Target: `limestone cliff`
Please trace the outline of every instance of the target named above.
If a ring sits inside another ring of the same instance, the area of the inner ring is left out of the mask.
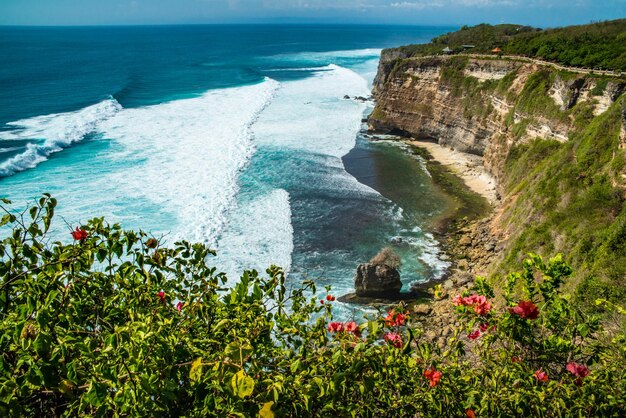
[[[385,50],[382,55],[373,90],[377,105],[369,120],[370,130],[432,140],[460,151],[485,156],[485,165],[501,184],[505,161],[512,145],[538,138],[567,141],[576,119],[576,112],[591,112],[596,116],[606,111],[624,91],[626,83],[586,75],[559,71],[530,62],[512,60],[452,56],[406,58],[397,50]]]
[[[501,202],[492,218],[462,231],[464,239],[457,239],[457,247],[464,251],[463,262],[471,273],[495,273],[514,269],[527,252],[536,252],[549,257],[561,251],[579,272],[573,283],[581,295],[602,297],[617,292],[626,297],[626,97],[626,81],[624,77],[594,74],[588,70],[565,69],[557,65],[529,59],[463,55],[451,56],[407,57],[398,49],[383,51],[373,89],[376,105],[368,121],[371,130],[430,140],[453,149],[482,156],[486,168],[497,180]],[[483,242],[498,242],[498,250],[486,259]]]

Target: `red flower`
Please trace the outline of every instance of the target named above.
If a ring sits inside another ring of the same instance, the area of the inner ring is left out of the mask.
[[[515,314],[523,318],[533,320],[537,319],[539,314],[539,310],[537,306],[531,301],[520,301],[517,306],[509,309],[510,312]]]
[[[484,333],[485,332],[486,332],[488,328],[488,324],[487,323],[483,323],[481,324],[480,325],[480,331]]]
[[[396,333],[392,332],[388,333],[384,335],[384,340],[388,341],[390,343],[396,348],[402,348],[402,340],[400,335]]]
[[[473,340],[477,339],[480,335],[480,331],[478,330],[476,330],[469,334],[468,333],[468,338],[472,340]]]
[[[324,305],[324,300],[320,300],[320,304],[323,305]]]
[[[511,357],[511,362],[516,363],[520,363],[522,362],[522,358],[520,357],[515,356]]]
[[[442,376],[442,373],[431,367],[430,369],[426,369],[423,374],[425,378],[429,380],[429,385],[432,387],[436,386],[439,382]]]
[[[359,329],[357,325],[354,321],[352,321],[344,324],[344,330],[349,333],[353,333],[356,334]]]
[[[333,296],[329,294],[326,296],[326,300],[331,302],[336,300],[337,299]]]
[[[547,374],[540,368],[534,373],[534,377],[538,380],[542,382],[547,382],[549,379]]]
[[[453,299],[452,301],[455,306],[462,306],[463,304],[463,300],[464,298],[460,295],[456,295]]]
[[[166,296],[164,291],[159,291],[157,294],[157,296],[160,300],[160,302],[165,302],[165,300]]]
[[[331,332],[339,332],[343,331],[343,323],[339,322],[330,322],[328,326],[328,331]]]
[[[566,369],[577,378],[583,378],[589,375],[590,374],[590,370],[584,365],[575,362],[571,362],[567,364]]]
[[[407,310],[407,314],[399,313],[395,313],[395,309],[392,309],[387,315],[385,318],[386,325],[391,327],[394,326],[403,326],[406,321],[408,317],[407,316],[408,312]]]
[[[176,306],[176,308],[179,312],[183,310],[182,309],[184,305],[184,303],[182,302],[178,302]]]
[[[472,409],[468,409],[466,412],[466,417],[469,418],[475,418],[475,414],[473,410]]]
[[[74,240],[81,241],[85,240],[88,236],[88,234],[84,229],[76,227],[74,231],[71,232],[71,234]]]

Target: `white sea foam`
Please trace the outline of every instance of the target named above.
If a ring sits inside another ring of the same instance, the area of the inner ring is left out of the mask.
[[[239,202],[238,207],[230,212],[229,222],[218,242],[218,255],[215,264],[219,266],[220,271],[226,272],[231,280],[235,280],[245,269],[255,269],[262,272],[272,264],[280,266],[288,272],[291,265],[291,255],[293,251],[293,229],[291,221],[291,210],[288,193],[281,189],[275,189],[266,194],[252,198],[250,201],[244,200]]]
[[[316,71],[328,71],[333,70],[333,66],[332,68],[330,64],[325,66],[309,67],[299,67],[291,68],[293,67],[282,68],[268,69],[264,71],[273,72],[278,72],[293,71],[297,72]]]
[[[363,58],[375,58],[379,56],[382,50],[380,49],[368,48],[370,49],[345,50],[321,52],[304,52],[293,54],[280,54],[269,57],[269,59],[281,62],[300,62],[304,61],[312,63],[325,63],[332,62],[338,59]]]
[[[354,146],[357,134],[361,125],[361,116],[366,107],[363,103],[341,100],[344,95],[368,95],[367,82],[353,71],[334,65],[329,65],[332,71],[318,72],[308,78],[284,83],[279,95],[268,108],[254,128],[259,145],[272,145],[284,148],[296,149],[338,158],[348,153]]]
[[[82,140],[87,135],[97,130],[100,123],[113,116],[120,111],[122,107],[118,102],[111,98],[94,105],[73,112],[45,115],[8,123],[7,125],[17,129],[0,132],[0,140],[12,140],[39,141],[28,143],[24,152],[0,163],[0,177],[8,176],[20,171],[35,167],[40,163],[46,160],[48,156]]]
[[[166,229],[173,229],[173,239],[181,238],[215,245],[218,236],[227,220],[227,212],[235,203],[238,176],[254,152],[253,138],[250,128],[262,110],[270,101],[279,85],[275,80],[267,79],[262,83],[251,86],[210,91],[199,97],[135,109],[124,110],[101,125],[105,137],[119,142],[124,147],[114,158],[126,161],[133,161],[131,172],[121,171],[110,176],[110,181],[123,187],[122,194],[129,196],[144,196],[157,205],[166,208],[177,217],[177,223]]]

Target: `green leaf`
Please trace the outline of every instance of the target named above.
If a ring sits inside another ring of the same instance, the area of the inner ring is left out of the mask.
[[[241,364],[243,360],[247,357],[252,354],[253,348],[250,344],[246,344],[240,345],[234,342],[227,345],[225,349],[225,354],[229,357],[234,361]]]
[[[202,375],[202,357],[198,357],[194,362],[193,360],[189,374],[189,377],[191,381],[197,382],[201,379]]]
[[[271,409],[274,404],[274,402],[272,401],[268,401],[270,402],[265,403],[259,412],[259,417],[262,418],[273,418],[274,414]]]
[[[253,393],[255,383],[253,379],[246,375],[245,371],[241,370],[232,376],[231,384],[234,394],[238,397],[242,399],[249,396]]]

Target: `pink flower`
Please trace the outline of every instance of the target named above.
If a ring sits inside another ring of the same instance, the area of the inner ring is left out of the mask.
[[[517,306],[509,309],[510,312],[515,314],[525,319],[536,320],[539,314],[539,310],[537,306],[531,301],[520,301]]]
[[[390,343],[396,348],[402,348],[402,340],[400,335],[396,333],[392,332],[388,333],[384,335],[384,340],[388,341]]]
[[[74,240],[81,241],[85,240],[88,236],[88,234],[84,229],[76,227],[74,231],[71,232],[71,234]]]
[[[330,322],[328,326],[328,331],[331,332],[339,332],[343,331],[343,323],[339,322]]]
[[[176,308],[179,312],[182,311],[184,304],[183,302],[179,302],[176,304]]]
[[[589,375],[590,374],[590,370],[584,365],[575,362],[571,362],[567,364],[566,369],[577,378],[583,378]]]
[[[469,334],[468,333],[468,338],[472,340],[473,340],[477,339],[480,335],[480,331],[478,330],[476,330]]]
[[[540,368],[534,373],[534,377],[538,380],[542,382],[547,382],[549,379],[547,374]]]
[[[333,296],[329,294],[326,296],[326,300],[331,302],[336,300],[337,299]]]
[[[431,368],[425,370],[423,374],[425,378],[429,380],[429,384],[431,388],[432,387],[436,386],[439,382],[442,376],[442,373],[431,367]]]
[[[454,305],[459,306],[464,306],[473,307],[474,312],[479,315],[483,316],[489,313],[492,308],[492,304],[488,301],[486,297],[482,295],[477,295],[476,294],[466,297],[462,297],[458,295],[453,298]]]
[[[349,333],[356,333],[358,329],[359,329],[357,325],[354,321],[351,321],[344,324],[344,330]]]
[[[486,301],[474,305],[474,310],[476,314],[483,316],[489,313],[492,308],[492,306],[491,302]]]
[[[164,291],[159,291],[157,294],[157,295],[160,300],[160,302],[165,302],[166,296]]]

